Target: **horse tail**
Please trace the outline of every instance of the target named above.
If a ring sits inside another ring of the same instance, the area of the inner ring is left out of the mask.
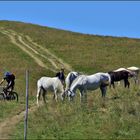
[[[111,77],[109,73],[103,73],[101,76],[101,80],[103,85],[110,85],[111,83]]]

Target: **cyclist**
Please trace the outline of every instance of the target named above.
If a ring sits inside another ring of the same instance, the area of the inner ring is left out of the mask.
[[[15,83],[15,75],[9,72],[5,72],[4,74],[4,78],[1,80],[0,85],[6,80],[7,84],[5,88],[4,87],[4,91],[6,91],[6,94],[8,97],[9,93],[9,92],[13,91]],[[8,90],[8,94],[7,92]]]

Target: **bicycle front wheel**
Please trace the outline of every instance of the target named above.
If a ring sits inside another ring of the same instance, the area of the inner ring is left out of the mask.
[[[0,100],[5,100],[4,95],[3,93],[0,93]]]

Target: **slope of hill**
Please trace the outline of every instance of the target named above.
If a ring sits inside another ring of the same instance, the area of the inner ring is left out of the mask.
[[[3,138],[23,139],[23,126],[24,128],[23,120],[25,101],[25,70],[30,69],[30,94],[29,105],[34,107],[36,100],[35,98],[36,94],[36,83],[37,79],[44,75],[50,76],[54,76],[56,71],[63,66],[66,68],[66,74],[72,70],[78,71],[89,74],[100,71],[104,71],[104,72],[121,67],[140,66],[139,56],[140,57],[140,39],[121,38],[109,37],[104,36],[88,35],[66,31],[19,22],[5,21],[0,21],[0,59],[1,57],[0,66],[0,78],[6,69],[16,73],[16,86],[15,90],[20,94],[20,100],[18,104],[14,102],[0,102],[0,107],[1,111],[0,116],[0,123],[1,127],[0,131],[5,134],[0,133],[0,137]],[[57,103],[51,100],[51,94],[49,97],[47,105],[35,110],[30,112],[29,111],[28,138],[38,139],[45,138],[52,139],[50,138],[61,139],[73,139],[114,138],[140,138],[139,132],[140,106],[140,96],[138,96],[139,86],[134,85],[131,79],[131,89],[124,89],[123,85],[114,90],[112,89],[108,89],[106,109],[102,110],[100,90],[97,90],[88,94],[88,104],[81,104],[79,101],[79,95],[73,103],[65,102],[59,102]],[[112,100],[112,96],[117,93],[120,99],[116,100]],[[21,116],[16,120],[18,113]],[[5,126],[7,125],[11,126],[8,128]],[[13,124],[19,124],[16,126]]]
[[[104,36],[88,35],[71,32],[44,27],[36,25],[20,23],[21,22],[12,22],[2,21],[1,20],[0,25],[7,29],[10,29],[22,34],[27,35],[32,38],[33,41],[43,46],[43,47],[48,49],[57,56],[61,58],[71,65],[75,70],[79,71],[83,71],[87,73],[91,73],[99,71],[108,71],[116,68],[132,66],[133,65],[140,66],[139,58],[140,56],[140,41],[139,39],[119,38]],[[87,60],[85,61],[82,60]]]

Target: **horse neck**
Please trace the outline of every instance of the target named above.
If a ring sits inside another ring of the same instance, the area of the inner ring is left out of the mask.
[[[64,82],[66,83],[66,89],[64,90],[68,90],[70,88],[70,84],[69,80]]]
[[[76,83],[70,87],[70,91],[74,92],[74,94],[77,88],[77,84]]]
[[[68,74],[68,75],[66,79],[66,89],[69,89],[73,81],[76,79],[77,75],[74,74],[76,73],[72,73]]]
[[[62,92],[64,92],[64,87],[61,80],[58,78],[57,79],[58,83],[58,87],[57,88]]]
[[[66,84],[66,90],[68,90],[71,84],[70,77],[71,77],[71,73],[69,73],[65,80]]]
[[[78,76],[73,82],[70,87],[70,91],[71,91],[75,92],[77,88],[77,82],[79,78]]]

